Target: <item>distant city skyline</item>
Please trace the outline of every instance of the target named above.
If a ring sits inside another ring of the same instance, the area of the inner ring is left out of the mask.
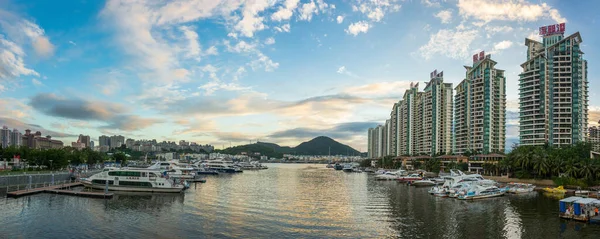
[[[214,0],[207,4],[195,4],[189,1],[154,4],[150,1],[21,1],[7,0],[0,4],[0,103],[0,126],[43,132],[70,145],[82,134],[96,140],[99,135],[123,135],[127,137],[175,141],[183,140],[215,145],[239,145],[258,140],[293,146],[323,134],[362,151],[367,151],[367,129],[387,122],[392,104],[400,100],[412,82],[428,82],[427,72],[444,71],[444,82],[457,86],[465,77],[464,65],[469,65],[472,54],[485,50],[498,63],[497,68],[506,70],[506,148],[519,141],[519,75],[522,71],[520,65],[527,60],[525,38],[539,41],[538,27],[565,22],[565,35],[581,32],[584,57],[589,63],[589,122],[592,127],[600,118],[599,71],[600,51],[599,17],[595,10],[600,6],[598,1],[468,0],[385,0],[375,1],[293,0],[271,1]]]

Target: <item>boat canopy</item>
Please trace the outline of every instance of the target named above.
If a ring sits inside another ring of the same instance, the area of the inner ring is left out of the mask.
[[[576,197],[572,196],[574,197],[563,198],[565,199],[560,200],[560,202],[571,203],[577,201],[584,198],[580,197]]]
[[[599,200],[592,198],[582,198],[576,201],[575,202],[575,203],[582,204],[600,204],[600,200]]]

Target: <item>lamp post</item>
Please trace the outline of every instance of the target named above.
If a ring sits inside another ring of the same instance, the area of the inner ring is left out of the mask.
[[[49,160],[51,165],[50,169],[52,170],[52,164],[53,160]]]

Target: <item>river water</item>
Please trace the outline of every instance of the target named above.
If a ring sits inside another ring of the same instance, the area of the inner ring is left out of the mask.
[[[425,188],[416,188],[394,182],[374,181],[372,176],[365,173],[348,173],[326,169],[324,165],[290,164],[268,164],[269,169],[260,171],[248,171],[238,174],[207,177],[207,183],[197,184],[181,194],[138,194],[116,193],[115,197],[109,200],[47,194],[41,194],[14,199],[0,199],[0,238],[350,238],[597,238],[600,233],[600,225],[591,225],[558,219],[558,199],[535,193],[528,195],[513,195],[470,202],[430,196]]]

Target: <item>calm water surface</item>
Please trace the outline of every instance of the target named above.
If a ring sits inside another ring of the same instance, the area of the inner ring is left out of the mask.
[[[432,197],[426,193],[427,188],[415,188],[393,182],[375,182],[371,176],[363,173],[348,173],[327,169],[322,165],[269,164],[269,170],[249,171],[239,174],[208,177],[206,184],[199,184],[180,194],[133,194],[119,193],[111,200],[83,198],[60,195],[42,194],[14,199],[0,199],[0,238],[220,238],[240,237],[245,238],[599,238],[600,226],[560,220],[557,216],[558,210],[558,200],[539,194],[502,197],[472,202]]]

